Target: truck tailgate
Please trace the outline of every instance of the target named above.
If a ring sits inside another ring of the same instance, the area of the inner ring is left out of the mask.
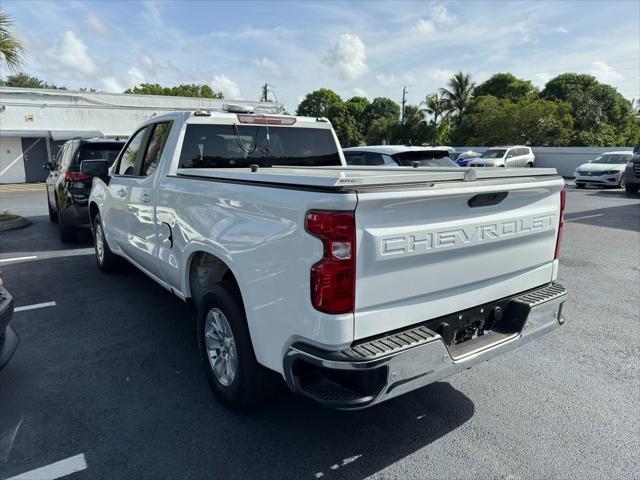
[[[556,271],[554,257],[560,213],[560,191],[564,185],[562,178],[546,176],[503,181],[442,182],[426,188],[367,192],[359,192],[355,218],[357,229],[355,339],[365,338],[503,298],[550,282]]]

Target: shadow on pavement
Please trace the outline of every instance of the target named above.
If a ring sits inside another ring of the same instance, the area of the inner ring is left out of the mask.
[[[630,204],[578,212],[563,215],[565,222],[572,223],[577,223],[595,226],[620,229],[640,232],[640,203]]]
[[[67,250],[91,247],[93,246],[93,240],[89,229],[77,229],[76,241],[67,243],[62,243],[59,238],[57,223],[49,221],[49,216],[42,216],[28,217],[32,224],[22,229],[0,232],[0,253],[29,252],[60,250]]]
[[[193,328],[183,303],[138,271],[128,270],[107,276],[98,270],[91,256],[74,257],[74,261],[59,258],[24,264],[7,265],[2,275],[16,298],[16,305],[55,300],[57,307],[16,313],[13,322],[22,339],[14,358],[0,374],[0,434],[13,428],[23,419],[5,464],[0,463],[0,471],[12,476],[84,452],[89,469],[75,474],[74,478],[156,479],[161,478],[346,478],[363,479],[414,453],[464,424],[475,414],[472,401],[447,383],[438,383],[363,411],[342,412],[325,409],[289,392],[284,385],[272,404],[248,414],[233,413],[217,402],[210,391],[198,357]]]

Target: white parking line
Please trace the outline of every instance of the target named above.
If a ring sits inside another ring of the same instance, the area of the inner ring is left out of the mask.
[[[54,301],[50,301],[52,302],[47,302],[18,307],[14,308],[14,312],[18,312],[23,311],[37,309],[49,307],[56,306],[56,302]]]
[[[36,256],[27,256],[23,257],[16,257],[12,258],[0,259],[0,263],[5,262],[19,261],[37,259],[38,257]]]
[[[599,217],[605,215],[603,214],[595,214],[591,215],[587,215],[579,217],[575,217],[570,219],[565,220],[565,222],[572,222],[585,219]]]
[[[21,474],[7,479],[5,480],[54,480],[71,474],[83,470],[87,469],[87,466],[84,454],[80,454],[45,466]]]

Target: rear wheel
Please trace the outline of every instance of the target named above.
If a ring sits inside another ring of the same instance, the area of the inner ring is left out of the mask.
[[[113,271],[118,267],[119,261],[118,257],[112,253],[109,247],[104,234],[104,228],[102,224],[100,215],[98,213],[94,219],[93,224],[94,248],[96,260],[99,268],[104,272],[109,273]]]
[[[57,212],[58,227],[60,239],[63,243],[67,243],[75,240],[75,231],[72,227],[67,225],[65,221],[63,211],[61,210],[59,202],[56,202]]]
[[[57,218],[57,216],[56,212],[52,209],[51,204],[49,200],[49,196],[47,192],[47,203],[48,209],[49,219],[51,222],[55,222]]]
[[[577,189],[583,189],[585,188],[585,184],[583,183],[576,183],[575,185]]]
[[[198,311],[198,322],[197,327],[199,351],[209,384],[219,400],[233,409],[244,410],[260,405],[272,397],[280,382],[277,374],[259,364],[255,357],[243,307],[238,293],[227,284],[216,284],[203,296]]]

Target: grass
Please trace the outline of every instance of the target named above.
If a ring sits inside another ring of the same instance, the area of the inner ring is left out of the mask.
[[[0,222],[12,220],[13,220],[19,217],[18,216],[9,212],[5,210],[0,210]]]

